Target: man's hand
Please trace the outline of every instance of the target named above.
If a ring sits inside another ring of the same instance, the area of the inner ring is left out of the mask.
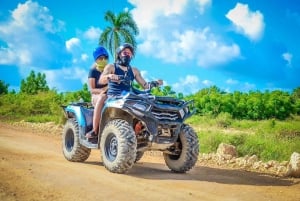
[[[156,80],[158,81],[153,81],[149,82],[149,88],[152,89],[150,88],[161,86],[163,84],[163,80]]]
[[[157,83],[159,84],[159,86],[163,85],[163,80],[159,79],[158,81],[157,79]]]
[[[108,74],[107,77],[108,80],[115,81],[115,82],[119,81],[119,76],[115,74]]]

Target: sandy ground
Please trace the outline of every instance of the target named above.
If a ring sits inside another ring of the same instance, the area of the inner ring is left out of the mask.
[[[53,135],[34,132],[24,128],[14,128],[6,124],[0,123],[0,197],[0,201],[17,200],[35,201],[46,200],[75,201],[79,200],[90,201],[100,200],[113,201],[135,200],[152,201],[200,200],[245,201],[300,201],[300,179],[290,178],[281,178],[263,174],[230,169],[203,166],[199,164],[186,174],[176,174],[169,171],[159,154],[147,152],[142,159],[132,168],[128,174],[116,174],[108,172],[101,162],[99,150],[93,150],[88,160],[82,163],[75,163],[67,161],[62,154],[61,145],[61,138],[59,134]]]

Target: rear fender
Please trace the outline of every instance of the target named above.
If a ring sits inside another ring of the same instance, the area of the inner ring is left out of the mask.
[[[77,122],[78,122],[79,126],[84,127],[86,126],[86,121],[81,109],[81,107],[77,106],[69,105],[64,108],[65,116],[68,118],[76,118]]]

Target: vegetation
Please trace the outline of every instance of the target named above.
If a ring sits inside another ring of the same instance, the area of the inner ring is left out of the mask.
[[[257,121],[249,120],[240,120],[232,119],[230,115],[226,114],[221,114],[216,118],[209,116],[201,116],[197,115],[186,121],[194,127],[198,134],[200,143],[200,149],[202,153],[207,153],[216,152],[218,145],[222,142],[236,146],[239,156],[252,155],[257,155],[260,160],[266,161],[271,160],[284,161],[288,161],[292,153],[296,151],[300,152],[300,116],[294,116],[284,121],[273,119]],[[227,122],[226,125],[222,123]]]
[[[197,92],[196,94],[186,97],[195,101],[195,105],[197,110],[197,114],[204,115],[208,114],[215,117],[222,113],[228,113],[235,119],[261,120],[273,118],[283,120],[288,118],[293,114],[299,115],[300,105],[299,100],[300,87],[294,90],[292,94],[283,91],[277,90],[271,92],[269,91],[262,92],[258,91],[251,91],[248,93],[244,93],[236,91],[232,93],[227,93],[222,91],[215,86],[211,86],[213,87],[203,89]]]
[[[90,102],[91,100],[90,93],[88,89],[88,85],[84,83],[82,90],[74,92],[57,93],[56,89],[50,90],[47,84],[45,74],[37,73],[37,74],[33,71],[31,71],[29,76],[24,80],[21,81],[20,93],[13,92],[8,92],[7,87],[0,96],[0,118],[3,120],[23,120],[31,122],[45,122],[52,121],[60,124],[63,120],[63,115],[61,107],[62,105],[66,105],[71,102],[82,100],[83,101]],[[0,80],[0,86],[8,86],[4,81]]]
[[[8,92],[8,90],[9,84],[6,84],[4,81],[0,80],[0,95],[3,94],[7,94]]]
[[[49,91],[49,88],[46,81],[46,76],[45,74],[41,74],[40,72],[36,75],[34,71],[31,71],[29,76],[28,76],[25,81],[24,78],[21,82],[20,91],[21,93],[32,94],[36,94],[40,92],[44,92]]]
[[[138,28],[129,11],[123,12],[120,13],[116,15],[112,12],[111,11],[107,11],[104,18],[110,25],[106,28],[104,30],[101,35],[99,40],[99,44],[102,45],[107,48],[114,57],[115,57],[115,51],[119,45],[120,46],[124,42],[132,44],[135,49],[137,45],[135,37],[139,32]]]

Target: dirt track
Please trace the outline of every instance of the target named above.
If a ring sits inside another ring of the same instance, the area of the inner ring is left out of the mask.
[[[9,200],[58,200],[62,201],[77,200],[106,200],[110,201],[139,200],[148,201],[205,200],[220,200],[231,201],[235,200],[250,201],[254,199],[258,201],[300,201],[300,179],[279,178],[257,173],[247,172],[241,170],[223,169],[198,165],[192,170],[186,174],[177,174],[170,172],[164,164],[162,158],[156,155],[146,154],[131,170],[127,175],[109,173],[100,162],[100,150],[92,150],[92,154],[85,163],[72,163],[64,159],[61,150],[60,134],[52,135],[34,133],[27,129],[17,129],[0,122],[0,152],[1,156],[0,167],[0,200],[4,201]]]

